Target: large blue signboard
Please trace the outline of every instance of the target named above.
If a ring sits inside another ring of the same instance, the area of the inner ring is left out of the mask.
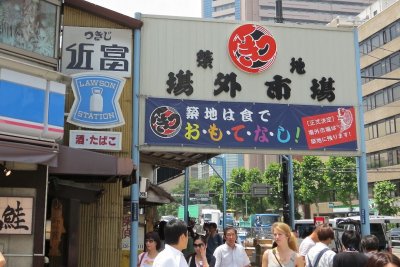
[[[176,146],[186,147],[237,148],[308,150],[357,151],[357,142],[355,116],[355,109],[351,106],[327,106],[295,105],[264,103],[228,102],[185,100],[158,98],[147,98],[146,103],[145,119],[146,117],[145,143],[149,145]]]

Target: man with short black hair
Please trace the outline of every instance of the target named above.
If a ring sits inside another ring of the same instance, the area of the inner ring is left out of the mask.
[[[345,230],[342,235],[342,243],[345,248],[345,250],[335,255],[333,261],[333,267],[364,267],[368,259],[368,257],[364,254],[359,252],[361,238],[358,232],[354,230]]]
[[[208,224],[208,226],[209,232],[207,236],[207,246],[206,251],[207,259],[210,263],[213,258],[213,254],[215,250],[218,246],[222,245],[223,243],[222,237],[217,232],[217,224],[214,222],[212,222]]]
[[[313,246],[305,256],[306,260],[306,267],[333,267],[333,257],[337,254],[329,248],[329,244],[334,240],[334,232],[332,228],[327,224],[323,224],[318,227],[316,231],[317,236],[319,241]]]
[[[153,267],[188,267],[187,263],[183,254],[181,251],[187,247],[188,239],[188,232],[187,225],[183,220],[172,219],[164,226],[165,246],[164,250],[159,253],[154,260]]]
[[[368,257],[372,254],[370,253],[375,253],[379,251],[379,239],[374,235],[365,235],[361,240],[361,248],[362,252],[366,254]]]

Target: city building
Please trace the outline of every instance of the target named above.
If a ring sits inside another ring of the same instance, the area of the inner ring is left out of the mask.
[[[371,0],[332,1],[294,1],[286,0],[282,1],[283,17],[285,23],[316,24],[324,25],[331,21],[338,16],[355,16],[364,10],[375,1]],[[276,0],[248,0],[244,1],[236,0],[203,0],[203,18],[210,18],[236,20],[251,21],[265,21],[274,22],[276,15]]]
[[[363,24],[358,27],[362,84],[366,147],[367,157],[367,168],[370,196],[372,196],[372,189],[375,182],[388,180],[397,185],[397,195],[399,195],[400,181],[400,170],[398,167],[400,163],[400,105],[399,107],[400,94],[400,2],[398,1],[392,5],[379,13],[379,9],[370,11],[368,15],[373,17]]]

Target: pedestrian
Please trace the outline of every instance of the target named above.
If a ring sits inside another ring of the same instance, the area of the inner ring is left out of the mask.
[[[367,235],[361,238],[361,251],[367,255],[368,257],[371,256],[371,253],[375,253],[379,251],[379,239],[374,235]]]
[[[333,261],[333,267],[364,267],[367,261],[368,257],[363,253],[359,253],[361,239],[359,233],[354,230],[345,230],[342,235],[342,243],[345,249],[334,256]]]
[[[194,239],[193,240],[193,245],[195,252],[187,258],[187,260],[189,267],[214,267],[215,263],[215,258],[211,257],[214,259],[212,262],[208,261],[207,256],[206,258],[207,239],[205,236],[201,235],[195,235]]]
[[[371,254],[365,266],[366,267],[400,267],[400,259],[395,255],[391,253],[385,252],[377,252],[372,254]]]
[[[207,236],[207,248],[206,252],[207,254],[207,258],[210,262],[212,260],[215,249],[219,246],[223,244],[223,241],[221,236],[217,231],[217,224],[214,222],[210,222],[212,223],[208,223],[208,230],[209,232]]]
[[[161,250],[163,250],[165,245],[164,228],[167,223],[168,222],[163,220],[161,221],[160,221],[157,227],[157,231],[159,235],[161,242]]]
[[[6,264],[6,260],[1,251],[0,254],[0,267],[4,267]]]
[[[188,232],[188,243],[187,248],[182,251],[186,259],[189,255],[190,255],[194,253],[195,251],[193,245],[193,241],[195,236],[194,229],[193,231],[194,224],[189,219]]]
[[[164,228],[165,246],[164,250],[159,253],[154,260],[153,267],[188,267],[186,260],[182,252],[187,246],[188,240],[188,234],[187,225],[184,221],[177,219],[172,219],[166,223]]]
[[[318,227],[314,225],[312,233],[305,238],[301,243],[299,247],[299,253],[303,258],[305,261],[305,257],[306,255],[312,247],[314,247],[317,242],[319,241],[317,233],[317,229]]]
[[[304,267],[304,261],[302,256],[297,253],[298,249],[297,244],[297,238],[291,230],[290,226],[285,223],[281,222],[276,222],[271,227],[274,238],[274,242],[276,243],[276,247],[271,249],[267,249],[264,253],[262,259],[262,267]]]
[[[334,240],[334,232],[332,228],[327,224],[321,224],[317,229],[317,234],[319,242],[316,243],[309,251],[306,256],[306,267],[333,267],[333,259],[336,253],[329,248],[330,243]]]
[[[244,247],[236,243],[237,237],[237,231],[233,226],[229,226],[224,229],[224,237],[226,241],[225,243],[217,247],[214,252],[215,262],[215,267],[250,267],[250,260],[245,251]]]
[[[208,222],[204,222],[203,227],[203,231],[205,236],[207,236],[209,233],[209,223]]]
[[[138,266],[141,267],[148,267],[152,266],[156,256],[157,256],[161,247],[161,241],[158,233],[153,231],[154,232],[150,232],[146,233],[145,238],[145,251],[141,253],[138,257]]]

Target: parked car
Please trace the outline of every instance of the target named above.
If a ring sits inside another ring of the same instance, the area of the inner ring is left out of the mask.
[[[400,228],[392,228],[390,231],[390,233],[393,247],[394,246],[400,246]]]

